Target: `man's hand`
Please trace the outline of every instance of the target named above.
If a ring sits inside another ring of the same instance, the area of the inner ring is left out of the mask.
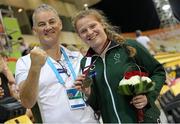
[[[31,65],[37,67],[41,67],[45,64],[47,56],[47,53],[43,50],[38,47],[35,47],[31,50],[30,55],[31,61]]]

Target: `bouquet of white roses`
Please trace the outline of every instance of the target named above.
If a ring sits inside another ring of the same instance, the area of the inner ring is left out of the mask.
[[[125,73],[124,78],[120,81],[118,89],[121,94],[124,95],[134,95],[143,94],[148,92],[154,89],[155,83],[148,77],[148,73],[139,71],[134,70],[136,71],[127,72]]]
[[[130,95],[134,96],[136,95],[148,93],[148,92],[153,90],[155,86],[155,84],[148,76],[150,75],[146,72],[142,72],[139,66],[137,64],[138,70],[136,70],[130,71],[125,73],[123,79],[120,81],[118,89],[119,93],[123,95]],[[144,113],[143,109],[137,109],[137,118],[138,122],[143,122],[144,120]]]

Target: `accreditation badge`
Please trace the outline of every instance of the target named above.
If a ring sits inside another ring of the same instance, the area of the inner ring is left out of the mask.
[[[81,109],[86,107],[86,103],[84,101],[82,97],[82,93],[74,88],[69,89],[65,90],[67,91],[67,94],[69,101],[70,108],[73,110],[76,109]]]

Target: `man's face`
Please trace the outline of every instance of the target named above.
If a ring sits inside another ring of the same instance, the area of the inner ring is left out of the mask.
[[[47,44],[55,42],[55,43],[58,42],[59,36],[62,28],[62,24],[59,18],[56,14],[51,11],[44,11],[37,13],[35,17],[35,22],[36,22],[33,28],[40,40],[41,44]]]

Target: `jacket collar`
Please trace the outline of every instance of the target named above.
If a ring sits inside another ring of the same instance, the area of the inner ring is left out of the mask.
[[[86,57],[91,57],[97,55],[95,56],[100,56],[90,47],[87,52],[86,55]],[[118,42],[114,41],[110,41],[110,46],[109,44],[108,50],[112,48],[120,45]]]

